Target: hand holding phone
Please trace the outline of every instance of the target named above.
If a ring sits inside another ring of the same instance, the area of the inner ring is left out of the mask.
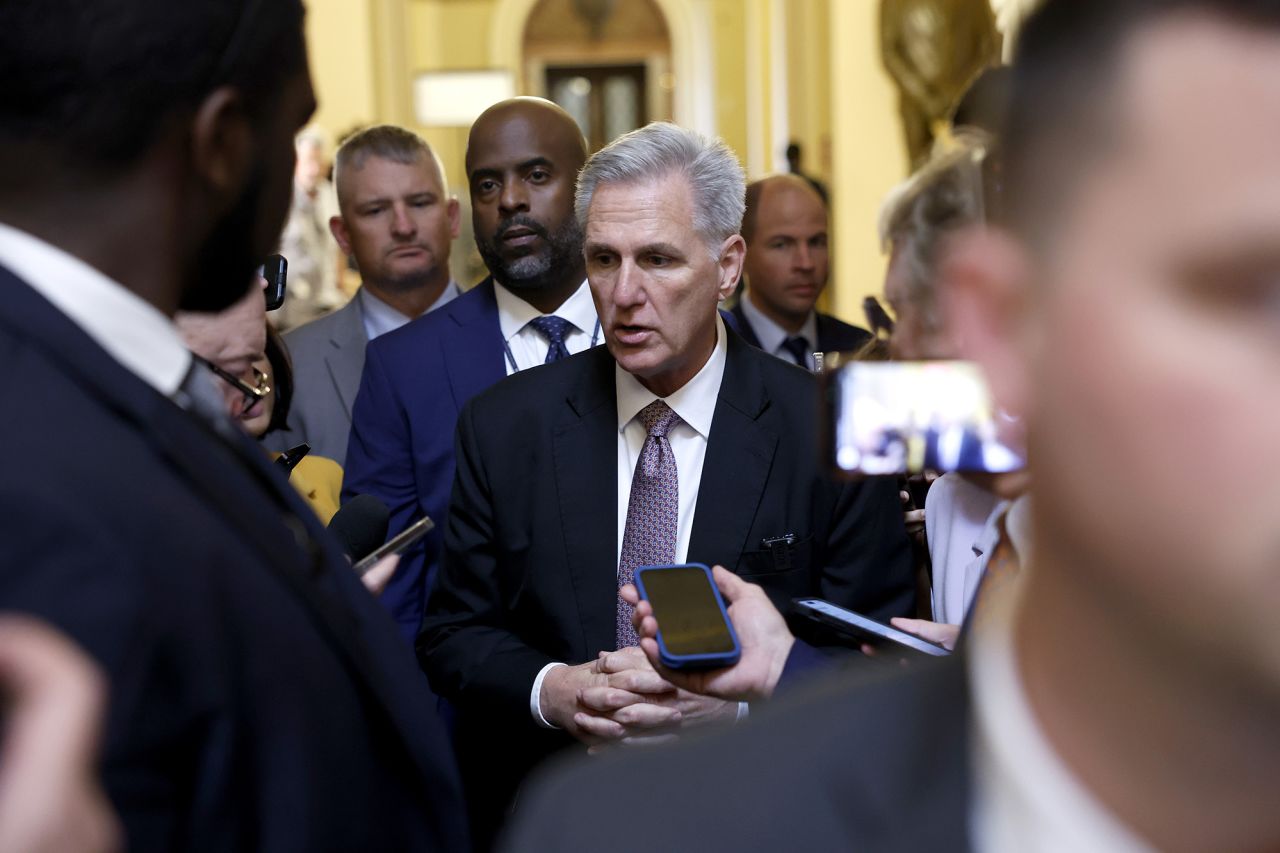
[[[719,668],[731,666],[739,661],[741,652],[737,637],[729,620],[723,600],[713,580],[710,568],[702,564],[639,567],[635,574],[637,590],[641,599],[649,602],[658,625],[657,640],[662,665],[674,670]]]

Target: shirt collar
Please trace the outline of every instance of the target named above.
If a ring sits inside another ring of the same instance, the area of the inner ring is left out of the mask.
[[[744,292],[740,302],[743,312],[760,342],[761,349],[772,354],[777,352],[781,347],[783,342],[792,335],[763,313],[753,302],[750,289]],[[808,343],[808,351],[817,350],[817,333],[816,312],[811,310],[802,327],[796,334],[804,337]]]
[[[190,368],[192,358],[170,318],[130,290],[71,254],[16,228],[0,223],[0,262],[48,300],[126,369],[166,396],[172,396],[179,388]]]
[[[994,843],[995,849],[1018,849],[1017,841],[1032,838],[1053,838],[1052,850],[1107,850],[1134,853],[1150,849],[1076,778],[1041,730],[1021,684],[1013,639],[1013,624],[1020,602],[1018,591],[1024,584],[1011,584],[991,601],[982,619],[975,624],[969,671],[974,700],[976,773],[979,781],[976,848],[991,849],[996,836],[1015,843],[1013,847]],[[1016,544],[1031,545],[1026,538],[1027,500],[1021,498],[1010,507],[1007,525]]]
[[[717,312],[716,323],[716,344],[707,362],[697,374],[682,387],[663,399],[680,418],[705,439],[709,438],[711,426],[727,359],[727,342],[723,321]],[[656,394],[644,387],[636,377],[615,364],[615,380],[619,432],[623,430],[641,410],[658,398]]]
[[[494,292],[498,310],[500,327],[504,340],[508,342],[527,326],[530,321],[543,315],[536,308],[495,280]],[[586,280],[580,286],[553,314],[571,323],[579,331],[592,336],[596,328],[597,314]]]
[[[367,338],[372,340],[381,335],[397,329],[414,319],[403,314],[378,297],[366,287],[361,287],[357,292],[361,307],[363,320]],[[459,291],[455,281],[450,280],[439,296],[425,311],[424,315],[446,304],[458,295]]]

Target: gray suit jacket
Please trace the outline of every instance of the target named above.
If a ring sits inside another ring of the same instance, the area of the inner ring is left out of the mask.
[[[283,335],[293,363],[295,388],[288,429],[269,434],[264,442],[269,450],[282,451],[306,441],[311,447],[311,453],[344,463],[351,424],[351,413],[363,370],[367,342],[360,299],[352,298],[346,306]]]

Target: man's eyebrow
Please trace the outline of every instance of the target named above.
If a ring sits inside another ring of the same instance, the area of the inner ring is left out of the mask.
[[[517,165],[518,171],[525,171],[536,166],[543,166],[554,169],[554,165],[551,160],[543,156],[538,156],[522,162]]]
[[[685,252],[672,244],[664,242],[657,242],[640,247],[636,252],[637,255],[646,255],[653,254],[666,255],[681,258],[685,256]]]

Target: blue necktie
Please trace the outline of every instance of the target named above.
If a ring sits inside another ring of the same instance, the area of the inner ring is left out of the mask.
[[[808,369],[809,365],[808,360],[810,350],[808,340],[803,336],[788,337],[782,342],[782,346],[793,358],[798,366]]]
[[[556,315],[538,317],[529,322],[549,343],[548,351],[544,363],[550,363],[569,356],[569,353],[564,342],[565,337],[572,324]]]

